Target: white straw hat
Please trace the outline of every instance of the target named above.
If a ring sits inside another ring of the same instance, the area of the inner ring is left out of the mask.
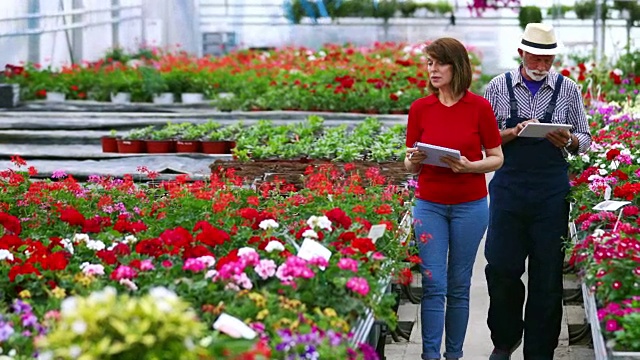
[[[559,53],[561,46],[559,42],[557,41],[554,29],[551,25],[540,23],[528,23],[523,34],[518,48],[528,53],[536,55],[555,55]]]

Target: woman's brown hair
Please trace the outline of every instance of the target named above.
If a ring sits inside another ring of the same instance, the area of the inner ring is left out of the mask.
[[[450,85],[452,93],[456,96],[460,96],[471,86],[472,74],[471,66],[468,53],[464,45],[459,41],[453,38],[447,37],[441,38],[434,41],[426,47],[425,52],[429,57],[436,60],[441,63],[452,65],[452,80]],[[438,94],[438,90],[429,82],[428,87],[431,93]]]

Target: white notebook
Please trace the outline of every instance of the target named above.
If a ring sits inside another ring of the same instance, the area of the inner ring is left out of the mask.
[[[574,125],[564,124],[540,123],[527,123],[523,129],[518,133],[518,137],[525,137],[542,138],[546,136],[550,132],[560,129],[565,129],[570,130]]]
[[[439,146],[418,142],[415,145],[419,150],[427,155],[427,158],[421,164],[425,164],[443,167],[449,167],[448,165],[440,160],[441,157],[446,156],[451,156],[460,160],[461,154],[459,150]]]

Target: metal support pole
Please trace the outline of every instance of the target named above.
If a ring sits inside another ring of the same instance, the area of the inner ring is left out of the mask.
[[[83,37],[84,27],[80,27],[72,30],[72,62],[75,63],[82,61],[83,57]],[[84,7],[83,0],[72,0],[72,10],[82,10]],[[72,15],[72,24],[79,24],[83,23],[83,19],[84,15],[80,14]]]
[[[120,14],[120,10],[116,8],[118,8],[120,4],[120,0],[111,0],[111,4],[114,9],[111,13],[112,20],[114,21],[112,24],[112,48],[118,48],[120,44],[119,39],[120,30],[119,32],[120,25],[120,20],[119,22]]]
[[[604,31],[602,21],[602,11],[601,0],[595,0],[594,30],[594,48],[596,61],[599,62],[602,60],[601,43],[604,39],[604,35],[600,36]]]
[[[40,63],[40,34],[28,35],[28,62],[33,63]],[[40,12],[40,0],[28,0],[28,14],[36,14]],[[40,28],[40,19],[36,17],[32,17],[27,20],[28,29],[32,30]]]

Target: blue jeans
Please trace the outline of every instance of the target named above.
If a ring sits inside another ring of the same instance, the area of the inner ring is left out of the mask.
[[[488,225],[488,205],[486,197],[479,200],[453,205],[439,204],[417,199],[413,210],[415,234],[421,260],[423,294],[421,302],[421,310],[423,359],[440,359],[443,329],[446,333],[445,358],[461,358],[463,354],[463,346],[468,322],[470,285],[473,267],[479,245]]]

